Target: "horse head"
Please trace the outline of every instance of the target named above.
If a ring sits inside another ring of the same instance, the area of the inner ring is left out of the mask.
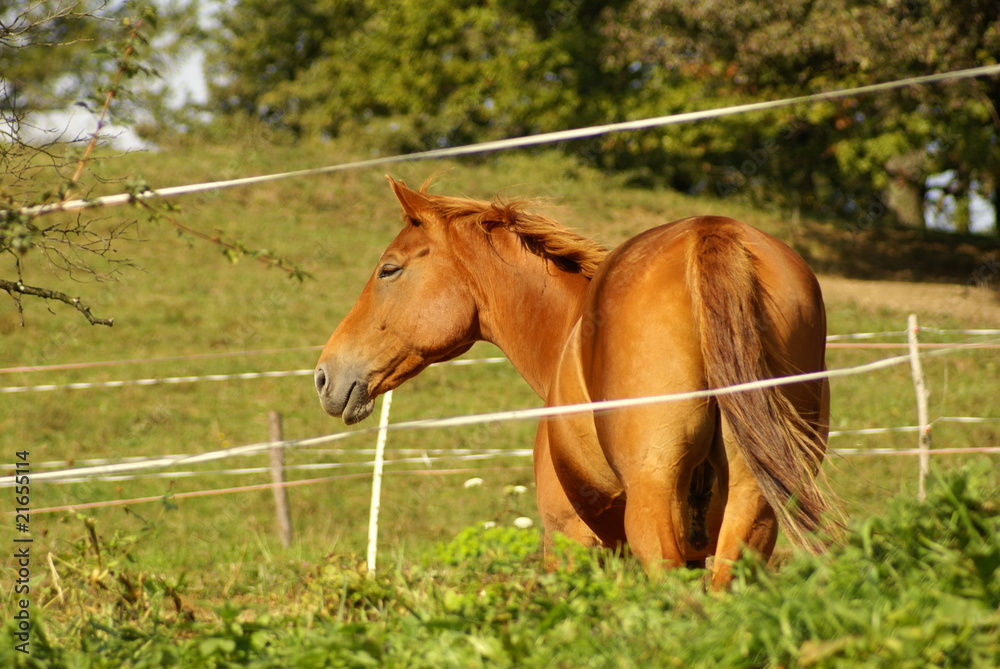
[[[403,211],[404,227],[383,253],[355,304],[330,337],[315,368],[314,379],[321,403],[326,412],[352,425],[371,415],[375,398],[415,376],[430,364],[453,358],[467,351],[478,338],[477,306],[469,287],[468,270],[457,258],[450,237],[449,221],[434,205],[433,196],[407,188],[405,184],[387,177]]]

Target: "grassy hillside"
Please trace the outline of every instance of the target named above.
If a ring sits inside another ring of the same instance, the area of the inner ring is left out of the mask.
[[[120,255],[134,264],[110,282],[56,284],[88,301],[97,316],[116,318],[114,328],[92,327],[68,308],[27,301],[24,328],[10,302],[0,305],[0,367],[138,359],[136,364],[42,373],[6,373],[0,381],[5,386],[312,368],[321,346],[353,302],[380,253],[400,225],[397,207],[379,169],[279,182],[179,199],[179,219],[196,229],[240,238],[250,248],[265,248],[298,263],[314,277],[301,284],[248,258],[231,265],[214,246],[181,238],[168,224],[139,219]],[[118,546],[134,573],[161,574],[178,592],[203,621],[224,601],[263,610],[301,595],[297,585],[331,553],[346,565],[363,559],[367,527],[369,436],[342,441],[343,451],[316,449],[289,452],[288,465],[344,463],[337,469],[294,470],[289,478],[344,477],[289,489],[296,540],[286,549],[277,542],[270,490],[177,499],[171,495],[269,482],[267,471],[238,474],[217,471],[267,466],[264,455],[183,468],[197,476],[145,474],[130,479],[32,485],[32,509],[158,496],[162,501],[87,509],[101,540]],[[4,395],[0,403],[0,462],[12,463],[16,451],[28,450],[36,473],[48,462],[80,463],[88,459],[203,452],[266,440],[268,411],[283,412],[286,439],[298,439],[344,430],[320,410],[309,376]],[[390,172],[413,185],[438,172],[437,192],[462,195],[547,198],[551,215],[610,245],[659,223],[694,214],[723,214],[742,219],[791,242],[825,272],[835,271],[846,257],[845,270],[870,276],[916,276],[920,268],[878,270],[878,257],[868,253],[886,245],[887,233],[845,233],[833,222],[803,220],[791,226],[780,213],[757,210],[742,204],[632,188],[554,153],[504,154],[471,163],[401,164]],[[418,562],[467,527],[491,520],[503,526],[519,515],[536,519],[529,460],[511,456],[479,461],[429,460],[440,449],[531,448],[533,424],[508,423],[435,432],[393,433],[389,439],[390,459],[415,458],[419,461],[391,465],[384,490],[381,544],[390,563]],[[357,158],[331,145],[282,146],[251,138],[217,145],[179,144],[157,153],[128,155],[98,165],[102,177],[142,178],[155,187],[296,169]],[[540,401],[508,364],[431,369],[396,392],[393,421],[537,406]],[[1000,383],[996,350],[979,350],[925,359],[933,416],[995,416]],[[911,425],[916,419],[908,367],[833,382],[833,429]],[[915,493],[917,461],[909,456],[834,459],[827,475],[851,515],[880,515],[891,496]],[[32,515],[36,555],[86,553],[89,533],[73,511]],[[862,300],[842,299],[828,304],[830,333],[903,330],[907,313],[890,307],[868,308]],[[930,278],[965,282],[992,247],[938,240],[951,259]],[[934,430],[935,447],[998,446],[1000,425],[941,425]],[[912,433],[840,438],[833,448],[910,448],[916,441]],[[932,460],[937,473],[977,462],[990,486],[1000,485],[996,457],[949,455]],[[920,314],[922,324],[943,328],[1000,326],[989,314],[960,320],[930,308]],[[829,367],[850,366],[899,351],[837,349],[828,354]],[[52,618],[77,630],[90,609],[50,605]],[[26,283],[57,282],[49,268],[28,266]],[[52,589],[52,573],[38,561],[33,573],[40,586]],[[6,590],[0,597],[2,620],[8,620],[14,597]],[[219,353],[242,355],[175,361],[160,358]],[[486,480],[482,488],[465,489],[462,483],[474,475]],[[0,564],[4,584],[15,566],[7,557]],[[466,357],[498,355],[483,344]],[[527,495],[505,494],[509,485],[526,485]],[[16,532],[5,522],[0,537],[9,544]],[[100,216],[136,216],[136,210],[118,210]],[[962,337],[928,336],[928,341],[957,341]],[[912,244],[896,255],[918,257]],[[244,351],[291,349],[257,356]],[[116,191],[123,184],[111,182],[98,191]]]

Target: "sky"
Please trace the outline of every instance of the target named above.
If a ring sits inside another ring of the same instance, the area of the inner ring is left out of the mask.
[[[27,143],[38,145],[54,142],[88,141],[97,128],[98,114],[81,104],[74,104],[66,109],[29,113],[19,125],[16,131],[21,140]],[[208,102],[208,87],[204,69],[205,55],[203,49],[186,49],[184,57],[162,68],[163,84],[168,92],[166,101],[169,106],[176,109],[189,104],[201,105]],[[101,133],[103,140],[118,151],[155,150],[155,146],[141,138],[132,128],[111,122],[105,125]],[[165,6],[179,2],[183,3],[194,2],[198,4],[204,27],[210,27],[213,14],[219,4],[212,0],[157,0],[158,4]],[[11,134],[16,132],[6,119],[0,119],[0,132]],[[114,107],[110,116],[114,119]]]
[[[205,53],[200,50],[194,50],[181,61],[175,64],[171,71],[165,74],[167,84],[172,92],[168,102],[172,107],[179,107],[185,104],[205,104],[208,100],[208,90],[204,67]]]

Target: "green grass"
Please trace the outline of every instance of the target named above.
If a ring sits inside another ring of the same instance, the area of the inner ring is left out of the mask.
[[[932,482],[928,502],[916,505],[909,497],[892,500],[885,515],[856,521],[849,540],[821,556],[793,555],[777,570],[766,570],[748,559],[736,564],[733,593],[708,593],[698,572],[678,570],[651,584],[634,561],[565,543],[557,547],[567,566],[553,574],[541,569],[538,532],[507,527],[466,529],[421,560],[400,560],[373,575],[344,557],[286,571],[288,597],[231,595],[208,616],[179,608],[174,596],[183,584],[158,576],[140,574],[127,563],[130,539],[117,538],[107,544],[83,539],[58,560],[64,575],[61,608],[80,612],[56,639],[58,626],[37,611],[32,659],[0,645],[0,659],[6,666],[143,667],[619,667],[623,666],[730,667],[993,667],[1000,661],[1000,542],[1000,499],[990,477],[968,472]],[[101,548],[104,562],[97,562],[95,547]],[[87,576],[105,568],[111,575]],[[57,597],[50,586],[42,596]]]
[[[53,283],[89,302],[97,316],[116,318],[114,328],[92,327],[68,308],[27,301],[24,328],[10,303],[0,309],[0,366],[133,359],[150,361],[128,366],[2,375],[3,386],[310,368],[327,337],[352,304],[373,265],[399,225],[398,211],[380,170],[366,170],[194,196],[179,201],[183,223],[208,232],[218,231],[299,262],[314,278],[300,284],[247,258],[231,266],[213,246],[181,240],[165,223],[140,220],[133,233],[144,241],[124,244],[119,254],[137,265],[109,283],[58,281],[46,267],[27,265],[26,283]],[[363,560],[367,529],[369,454],[302,451],[288,453],[288,464],[355,462],[341,469],[291,472],[290,477],[353,476],[289,489],[295,540],[285,549],[276,538],[270,490],[169,500],[170,494],[268,483],[269,474],[210,474],[32,486],[33,509],[152,496],[162,501],[87,509],[103,541],[142,535],[128,552],[129,568],[173,582],[200,622],[221,620],[214,612],[225,600],[265,608],[299,601],[302,576],[333,560],[351,564]],[[0,403],[0,462],[13,462],[15,451],[28,450],[36,473],[43,462],[201,452],[266,440],[268,411],[284,414],[286,439],[297,439],[344,430],[320,410],[309,377],[277,379],[5,395]],[[445,166],[437,191],[486,198],[501,188],[506,196],[549,197],[553,216],[612,245],[649,226],[691,214],[720,213],[740,218],[788,240],[837,239],[835,224],[806,220],[795,231],[778,215],[733,202],[626,188],[618,181],[551,153],[507,154],[473,163],[399,165],[391,173],[413,185]],[[408,569],[467,527],[491,520],[505,527],[517,515],[537,519],[532,493],[515,499],[501,493],[507,485],[532,483],[528,458],[505,457],[487,461],[433,463],[432,469],[472,470],[433,475],[423,463],[389,465],[383,496],[381,542],[384,559]],[[328,144],[282,146],[251,138],[223,145],[176,145],[160,153],[132,155],[99,164],[105,176],[128,174],[161,186],[330,164],[357,157]],[[428,370],[395,393],[393,421],[537,406],[540,401],[508,364]],[[997,353],[985,349],[925,359],[933,415],[996,416],[995,399],[1000,393]],[[833,429],[914,424],[915,404],[907,366],[833,382]],[[830,482],[851,516],[878,516],[896,494],[915,495],[917,466],[915,458],[864,456],[836,459],[827,466]],[[387,447],[393,449],[530,448],[534,424],[509,423],[451,430],[392,433]],[[828,303],[830,333],[904,329],[907,313],[846,303]],[[34,514],[35,555],[71,552],[85,534],[74,511]],[[998,446],[1000,425],[939,425],[934,429],[935,447]],[[933,458],[935,472],[949,471],[975,460],[994,487],[1000,485],[996,456],[948,456]],[[839,439],[832,447],[911,448],[917,437],[909,433]],[[288,353],[156,363],[163,356],[296,348]],[[886,351],[830,350],[827,364],[839,368],[883,357]],[[87,610],[52,607],[52,630],[84,626]],[[267,466],[265,454],[189,468],[202,471]],[[964,323],[922,312],[921,323],[939,327],[985,326],[991,323]],[[372,448],[374,439],[367,435],[339,443],[348,451]],[[32,569],[39,586],[52,587],[49,571],[39,560]],[[0,620],[7,620],[14,604],[10,590],[0,595]],[[465,489],[461,483],[473,475],[487,480],[483,488]],[[8,521],[0,529],[0,539],[9,545],[16,532]],[[498,355],[494,348],[481,344],[468,357]],[[7,556],[0,563],[4,584],[14,570]],[[135,215],[127,210],[100,215]]]

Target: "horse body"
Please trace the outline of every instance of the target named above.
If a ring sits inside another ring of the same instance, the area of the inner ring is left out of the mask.
[[[592,280],[581,315],[564,348],[547,403],[551,406],[694,391],[824,368],[825,316],[817,281],[799,257],[775,239],[731,219],[704,217],[675,222],[643,233],[615,249]],[[791,469],[782,473],[788,486],[812,505],[821,503],[799,479],[815,475],[824,446],[829,398],[825,381],[794,385],[792,391],[763,391],[762,410],[740,417],[724,405],[746,399],[742,396],[673,402],[542,421],[537,437],[535,467],[543,524],[588,544],[617,545],[625,542],[650,570],[685,564],[700,564],[709,555],[718,555],[713,580],[720,587],[729,581],[728,565],[745,546],[767,557],[773,549],[778,527],[774,507],[789,502],[765,496],[744,450],[769,451],[775,444],[740,444],[741,434],[734,434],[732,421],[790,422],[798,440],[811,443],[803,455],[792,438],[778,452]],[[706,298],[739,301],[740,290],[760,289],[759,300],[747,300],[737,312],[740,323],[701,313]],[[717,359],[720,347],[743,359],[745,369],[721,376],[713,366],[730,364]],[[758,342],[756,351],[742,340],[747,337]],[[741,326],[750,331],[734,338]],[[788,516],[785,524],[803,523]]]
[[[316,383],[324,409],[353,423],[370,414],[376,395],[395,387],[432,363],[462,354],[478,338],[496,343],[549,406],[691,391],[824,368],[825,316],[817,282],[802,260],[781,242],[731,219],[700,217],[664,225],[635,236],[610,254],[543,218],[524,214],[519,208],[429,195],[391,182],[408,224],[386,251],[354,308],[332,335],[317,365]],[[781,520],[795,541],[816,525],[824,503],[813,481],[825,448],[829,394],[825,381],[718,397],[556,417],[539,422],[534,462],[539,510],[547,533],[561,532],[589,545],[629,545],[650,573],[717,555],[712,582],[721,587],[729,581],[729,564],[746,547],[769,558]]]

